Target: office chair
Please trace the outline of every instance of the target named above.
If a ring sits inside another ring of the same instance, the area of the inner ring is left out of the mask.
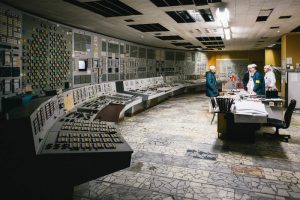
[[[267,135],[280,139],[285,140],[287,143],[289,138],[290,140],[291,136],[289,135],[283,135],[279,134],[279,129],[285,129],[289,128],[290,125],[293,112],[296,106],[296,100],[294,99],[292,99],[289,104],[285,112],[284,116],[284,120],[270,119],[269,121],[269,118],[266,126],[271,126],[276,128],[276,129],[275,133],[271,134],[272,133],[265,133],[262,135]]]
[[[234,101],[234,99],[233,98],[221,97],[211,97],[211,101],[213,116],[211,123],[212,124],[214,120],[216,113],[230,113],[231,111],[231,107]]]
[[[218,105],[217,104],[215,97],[211,97],[210,99],[212,108],[213,116],[211,122],[211,126],[213,122],[216,114],[216,110]]]

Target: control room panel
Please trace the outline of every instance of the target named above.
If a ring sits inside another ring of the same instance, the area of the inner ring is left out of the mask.
[[[128,146],[122,137],[118,132],[118,128],[115,122],[103,121],[100,119],[99,114],[101,112],[110,105],[121,105],[125,109],[127,104],[131,104],[135,102],[140,103],[142,98],[136,96],[125,94],[117,93],[115,82],[107,82],[78,88],[64,92],[64,93],[57,95],[42,103],[30,116],[31,124],[35,145],[36,154],[60,153],[65,152],[65,153],[85,151],[90,150],[91,152],[96,151],[104,151],[108,149],[113,150],[123,149]],[[118,111],[116,114],[119,115]]]

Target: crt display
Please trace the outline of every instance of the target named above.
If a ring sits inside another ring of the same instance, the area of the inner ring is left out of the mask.
[[[78,66],[79,71],[86,71],[87,69],[87,62],[84,60],[79,60],[79,68]]]

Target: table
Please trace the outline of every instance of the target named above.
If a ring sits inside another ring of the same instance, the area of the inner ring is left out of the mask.
[[[251,99],[255,99],[255,95],[251,95],[246,91],[242,89],[238,89],[240,90],[226,90],[219,93],[222,95],[229,95],[236,98]],[[278,107],[284,107],[285,104],[285,100],[281,98],[260,98],[261,101],[266,105]]]
[[[275,107],[271,107],[267,105],[265,106],[267,113],[268,111],[268,116],[263,117],[261,116],[238,116],[239,120],[236,120],[237,116],[236,117],[234,113],[218,113],[218,125],[217,129],[219,138],[228,139],[247,141],[249,141],[252,143],[256,142],[255,141],[255,133],[259,128],[260,130],[261,125],[267,123],[268,119],[277,119],[282,120],[283,118],[283,112],[282,108]]]

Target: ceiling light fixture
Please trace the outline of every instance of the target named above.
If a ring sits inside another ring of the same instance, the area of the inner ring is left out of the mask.
[[[219,20],[222,24],[223,27],[226,28],[230,25],[228,24],[229,20],[229,10],[226,8],[217,8],[216,15]]]
[[[197,22],[202,22],[203,20],[202,16],[200,15],[199,11],[193,10],[187,10],[187,11],[192,18]]]
[[[268,45],[269,48],[274,47],[276,44],[275,43],[273,44]]]
[[[231,33],[230,28],[224,28],[225,39],[228,40],[232,39],[231,38]]]

